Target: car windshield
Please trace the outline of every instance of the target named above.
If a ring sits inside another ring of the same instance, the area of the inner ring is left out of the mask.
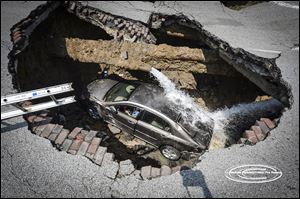
[[[130,96],[133,92],[138,86],[138,84],[128,83],[120,82],[110,89],[110,91],[108,92],[104,98],[105,101],[115,102],[118,101],[126,101],[128,100]]]

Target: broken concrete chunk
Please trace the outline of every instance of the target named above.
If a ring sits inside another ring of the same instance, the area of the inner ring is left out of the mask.
[[[72,143],[72,140],[68,139],[67,138],[59,148],[60,150],[64,151],[68,151]]]
[[[55,126],[55,124],[48,124],[43,130],[41,134],[41,137],[48,138],[52,131],[52,130]]]
[[[53,142],[54,140],[55,142],[55,140],[58,135],[58,134],[52,132],[49,136],[48,139]]]
[[[40,135],[44,129],[47,125],[47,124],[43,125],[37,125],[39,126],[35,127],[34,132],[38,135]]]
[[[141,175],[143,179],[150,179],[151,175],[151,166],[145,166],[141,168]]]
[[[274,122],[267,118],[261,118],[260,120],[264,122],[268,127],[270,129],[272,129],[276,127],[276,124],[275,126]]]
[[[119,175],[122,176],[124,176],[129,175],[135,171],[134,165],[132,163],[130,159],[127,160],[123,161],[120,162],[120,164]]]
[[[141,171],[139,170],[135,170],[133,173],[133,174],[135,177],[136,178],[140,180],[142,180],[141,173]]]
[[[103,160],[103,158],[107,150],[107,149],[106,147],[102,147],[100,145],[94,157],[94,162],[99,165],[101,165]]]
[[[251,126],[251,131],[252,129],[255,133],[255,134],[259,141],[261,141],[265,138],[265,134],[263,134],[263,133],[259,126]]]
[[[113,162],[109,165],[105,165],[105,171],[104,175],[109,178],[111,179],[115,179],[119,169],[119,164],[117,162]]]
[[[77,152],[77,155],[81,155],[84,156],[85,155],[87,150],[89,146],[89,143],[84,141],[80,146],[80,147]]]
[[[101,138],[94,137],[92,140],[90,145],[86,153],[86,156],[91,159],[93,159],[94,156],[97,150],[99,145],[100,145],[101,141]]]
[[[81,140],[73,140],[73,141],[68,151],[70,153],[74,155],[75,155],[80,147],[80,146],[82,142]]]
[[[84,139],[85,141],[90,143],[95,136],[96,136],[97,132],[98,131],[89,131],[87,135],[86,135]]]
[[[161,176],[164,176],[171,175],[172,171],[171,168],[165,165],[162,165],[161,168]]]
[[[79,134],[82,129],[83,128],[81,128],[78,127],[74,128],[72,132],[68,135],[68,138],[73,139],[77,136],[78,132]]]
[[[57,134],[58,134],[62,131],[63,127],[62,125],[56,125],[54,129],[53,128],[52,133]]]
[[[160,176],[160,168],[158,168],[152,167],[151,172],[151,178],[155,178]]]
[[[109,165],[113,162],[114,156],[114,154],[112,153],[105,153],[103,158],[102,163],[101,165],[106,166],[104,165]]]
[[[243,135],[243,137],[248,139],[251,143],[255,144],[259,141],[258,140],[254,131],[250,130],[246,130]]]
[[[62,144],[68,135],[69,134],[69,130],[65,129],[62,129],[61,133],[59,134],[55,141],[55,144],[60,145]]]
[[[111,132],[115,135],[120,133],[122,131],[120,129],[110,124],[108,124],[108,127]]]

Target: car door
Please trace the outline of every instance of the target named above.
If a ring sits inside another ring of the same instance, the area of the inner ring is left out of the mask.
[[[137,107],[129,105],[117,105],[119,106],[115,106],[115,108],[117,111],[112,113],[116,125],[121,128],[125,132],[133,134],[134,132],[135,127],[137,123],[137,119],[140,113],[141,113],[141,109],[140,109]]]
[[[137,122],[135,130],[135,134],[142,139],[158,147],[159,147],[166,137],[167,139],[171,133],[171,128],[168,122],[156,115],[145,110],[140,120]]]

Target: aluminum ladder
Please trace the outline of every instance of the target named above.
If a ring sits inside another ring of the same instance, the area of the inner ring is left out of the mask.
[[[8,95],[3,97],[1,95],[1,120],[3,120],[34,112],[43,110],[64,105],[76,102],[75,97],[76,96],[71,96],[58,99],[56,99],[54,95],[73,91],[74,89],[72,87],[72,83],[66,83],[64,84],[58,85],[29,91],[13,94]],[[44,97],[49,97],[53,100],[50,101],[32,105],[25,107],[20,106],[18,103],[39,98],[43,98]],[[12,106],[16,108],[8,110],[2,112],[3,108],[3,106]]]

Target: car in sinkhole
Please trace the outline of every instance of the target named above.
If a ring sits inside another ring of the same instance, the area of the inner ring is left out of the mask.
[[[213,119],[206,123],[198,122],[194,125],[184,119],[181,114],[174,110],[175,105],[168,101],[164,95],[163,89],[155,84],[151,84],[138,81],[118,81],[108,78],[106,79],[99,79],[92,82],[87,86],[89,94],[89,99],[92,105],[89,112],[92,117],[100,117],[106,122],[111,124],[123,131],[132,135],[159,149],[162,155],[169,160],[178,160],[184,151],[195,152],[200,152],[207,149],[212,135]]]

